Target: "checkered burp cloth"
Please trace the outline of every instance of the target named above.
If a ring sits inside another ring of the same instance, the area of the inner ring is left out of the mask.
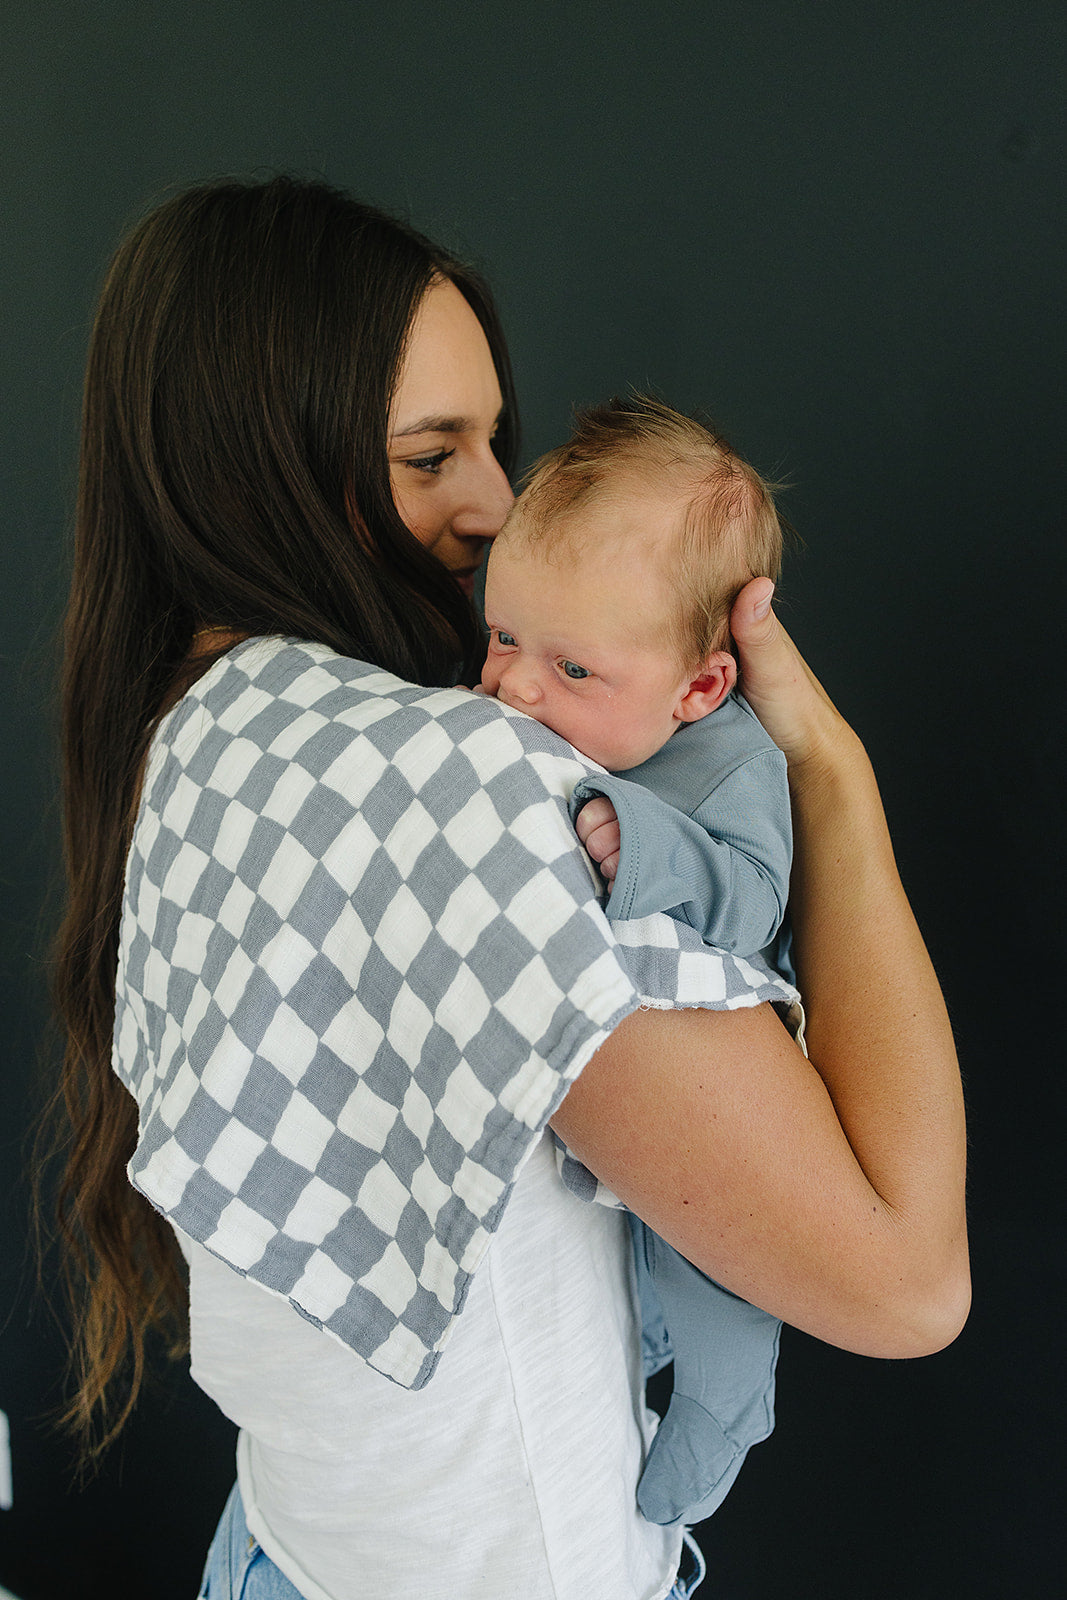
[[[621,1018],[640,1004],[730,1006],[793,1001],[796,993],[762,966],[709,951],[691,930],[662,915],[610,929],[598,899],[600,888],[567,820],[567,797],[591,765],[539,724],[464,690],[422,689],[317,645],[272,639],[247,641],[216,665],[165,719],[153,744],[128,864],[116,994],[114,1067],[139,1103],[139,1140],[128,1170],[133,1184],[181,1229],[407,1388],[427,1383],[525,1158],[582,1066]],[[580,1163],[560,1152],[562,1180],[581,1198],[612,1201]]]

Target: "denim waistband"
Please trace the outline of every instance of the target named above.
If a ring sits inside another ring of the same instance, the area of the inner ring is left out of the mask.
[[[239,1489],[235,1483],[223,1510],[207,1557],[198,1600],[301,1600],[300,1593],[270,1559],[248,1530]]]

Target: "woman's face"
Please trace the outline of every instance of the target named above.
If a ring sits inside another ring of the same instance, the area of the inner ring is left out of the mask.
[[[502,410],[501,392],[487,338],[470,305],[452,282],[442,281],[427,290],[416,313],[391,408],[388,445],[392,491],[399,513],[416,538],[442,562],[469,596],[487,544],[499,531],[514,498],[506,476],[490,447]]]

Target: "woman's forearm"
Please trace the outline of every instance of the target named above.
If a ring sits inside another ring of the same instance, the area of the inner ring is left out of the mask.
[[[877,784],[861,742],[846,724],[771,609],[772,585],[758,579],[741,592],[730,620],[740,657],[742,690],[788,759],[796,851],[790,893],[800,985],[807,1012],[809,1050],[857,1159],[881,1202],[896,1215],[906,1236],[929,1240],[912,1258],[949,1316],[962,1322],[969,1299],[964,1203],[965,1130],[959,1069],[941,992],[898,875]]]
[[[796,841],[791,896],[799,984],[806,1004],[808,1048],[857,1159],[879,1199],[909,1233],[925,1238],[926,1248],[915,1256],[916,1270],[928,1278],[931,1315],[943,1314],[952,1333],[962,1323],[969,1300],[964,1189],[966,1138],[960,1076],[944,1000],[898,875],[874,774],[860,742],[840,720],[813,755],[790,771]],[[911,1286],[921,1302],[923,1285]]]

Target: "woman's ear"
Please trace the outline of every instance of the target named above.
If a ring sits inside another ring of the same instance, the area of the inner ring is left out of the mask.
[[[714,711],[737,683],[737,667],[734,657],[725,651],[716,651],[709,655],[680,697],[674,715],[680,721],[697,721]]]

